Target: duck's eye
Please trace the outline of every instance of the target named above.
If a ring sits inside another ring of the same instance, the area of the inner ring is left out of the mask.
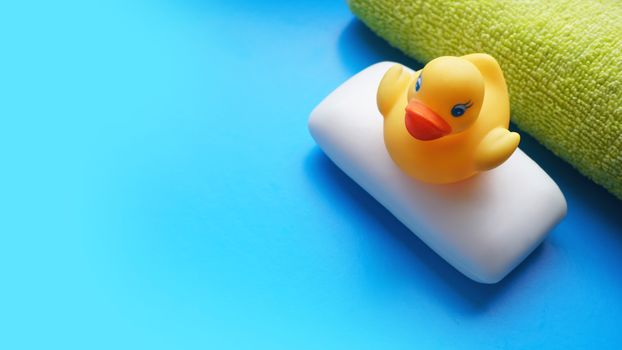
[[[451,112],[452,116],[455,117],[459,117],[463,115],[466,111],[466,110],[472,106],[473,105],[469,102],[470,103],[461,104],[457,104],[452,107]]]
[[[420,74],[416,82],[415,87],[415,92],[418,92],[420,90],[422,81],[422,75]]]

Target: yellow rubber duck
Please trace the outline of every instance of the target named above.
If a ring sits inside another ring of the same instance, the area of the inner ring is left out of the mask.
[[[377,93],[377,106],[384,118],[384,139],[387,150],[395,163],[408,175],[424,182],[440,184],[456,182],[470,177],[480,172],[497,167],[510,157],[520,142],[519,134],[509,131],[509,96],[501,68],[492,56],[485,54],[472,54],[460,57],[446,56],[433,59],[421,70],[413,73],[397,63],[387,71],[381,81]]]

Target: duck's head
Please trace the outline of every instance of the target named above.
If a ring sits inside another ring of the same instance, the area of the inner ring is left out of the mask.
[[[475,65],[464,59],[457,57],[446,56],[437,58],[429,62],[421,71],[418,77],[408,89],[408,102],[405,113],[405,125],[410,135],[420,141],[434,140],[449,135],[462,132],[467,129],[475,122],[479,115],[484,97],[484,78]]]

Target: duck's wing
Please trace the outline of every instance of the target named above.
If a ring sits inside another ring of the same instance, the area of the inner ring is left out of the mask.
[[[478,146],[475,153],[475,165],[478,170],[482,171],[492,169],[500,165],[508,159],[516,149],[520,141],[520,135],[515,132],[511,132],[504,128],[499,127],[491,130],[482,140]]]
[[[377,92],[377,105],[380,112],[384,117],[388,114],[410,83],[412,79],[412,73],[403,66],[399,64],[395,64],[385,73],[379,85]]]
[[[500,66],[496,59],[487,54],[479,53],[462,56],[462,58],[470,62],[476,66],[484,78],[486,93],[484,99],[484,105],[481,110],[485,111],[484,117],[493,117],[495,121],[493,124],[500,127],[508,128],[510,117],[510,103],[507,85]]]
[[[496,59],[490,55],[482,53],[477,53],[463,56],[461,57],[467,60],[474,64],[480,71],[487,81],[500,83],[505,86],[505,80],[500,66]]]

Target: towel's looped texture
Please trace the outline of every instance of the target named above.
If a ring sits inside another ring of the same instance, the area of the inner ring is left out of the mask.
[[[486,52],[497,58],[503,68],[511,96],[512,120],[522,129],[530,133],[556,154],[571,163],[580,171],[622,199],[622,5],[612,0],[577,0],[527,1],[488,0],[474,1],[410,0],[348,0],[351,10],[376,33],[407,54],[425,62],[437,56]]]

